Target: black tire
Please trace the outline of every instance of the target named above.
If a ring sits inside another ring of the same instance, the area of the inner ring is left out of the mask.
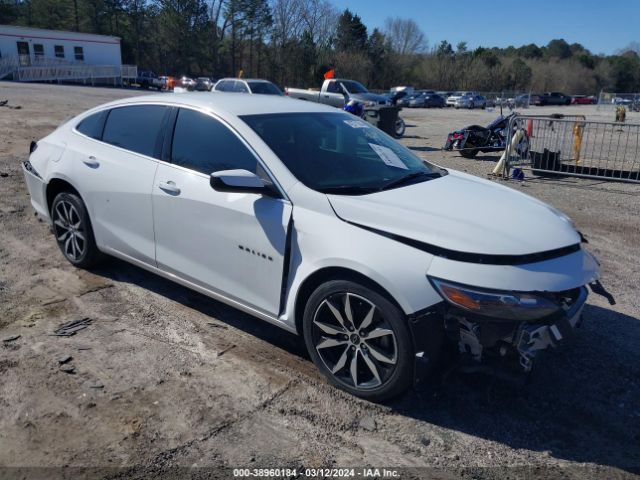
[[[53,224],[53,232],[59,247],[65,258],[76,267],[85,269],[93,267],[101,260],[103,256],[97,247],[89,216],[83,201],[77,194],[69,192],[61,192],[55,197],[51,207],[51,216]]]
[[[465,147],[466,148],[460,150],[460,154],[465,158],[471,159],[476,157],[479,152],[479,149],[475,148],[471,148]]]
[[[303,325],[304,339],[309,353],[314,363],[333,385],[354,395],[371,401],[380,402],[402,394],[411,386],[413,378],[413,347],[405,315],[387,298],[365,286],[346,280],[332,280],[320,285],[310,297],[304,310]],[[340,319],[333,313],[331,306],[340,312]],[[352,324],[346,311],[351,311]]]
[[[394,137],[397,138],[401,138],[405,133],[406,129],[406,125],[403,119],[399,117],[398,117],[394,125]]]

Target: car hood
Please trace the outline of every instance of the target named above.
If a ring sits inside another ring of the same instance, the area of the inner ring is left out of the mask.
[[[394,235],[433,246],[457,252],[492,255],[524,255],[550,251],[578,244],[580,237],[567,217],[548,205],[510,188],[460,172],[451,171],[447,176],[378,193],[359,196],[328,195],[329,200],[337,215],[345,221],[383,233]]]
[[[364,102],[375,102],[379,104],[383,104],[390,103],[390,101],[388,97],[371,93],[359,93],[355,94],[350,94],[350,97],[356,100]]]

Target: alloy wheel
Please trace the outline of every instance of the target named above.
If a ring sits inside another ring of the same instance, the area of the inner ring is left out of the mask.
[[[364,297],[348,292],[332,294],[323,300],[315,311],[312,324],[312,334],[313,344],[321,360],[332,375],[340,382],[350,387],[365,390],[379,387],[388,381],[394,373],[398,360],[398,350],[396,336],[390,323],[385,320],[379,308]]]
[[[53,217],[54,232],[57,240],[61,246],[65,256],[72,261],[77,261],[84,255],[87,244],[86,234],[80,214],[74,205],[70,201],[62,200],[55,205]]]

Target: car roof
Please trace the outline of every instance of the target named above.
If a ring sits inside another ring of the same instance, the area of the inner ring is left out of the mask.
[[[101,106],[101,108],[108,107],[122,106],[139,103],[155,103],[173,106],[189,106],[199,108],[207,108],[220,113],[225,112],[235,116],[272,113],[295,113],[314,112],[337,113],[341,110],[328,106],[311,102],[293,99],[285,96],[267,95],[250,95],[228,92],[215,92],[196,92],[156,94],[133,97],[119,100]]]
[[[233,80],[247,82],[254,82],[271,83],[273,83],[266,79],[250,78],[241,78],[227,77],[225,78],[221,78],[219,81]]]

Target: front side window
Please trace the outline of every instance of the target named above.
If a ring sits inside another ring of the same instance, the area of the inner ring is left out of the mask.
[[[84,61],[84,54],[83,47],[77,46],[75,47],[74,48],[74,52],[75,60],[78,61]]]
[[[265,142],[287,167],[294,176],[310,188],[325,193],[354,194],[364,194],[396,187],[405,184],[439,177],[447,173],[438,167],[425,162],[409,150],[375,127],[347,113],[308,112],[252,115],[241,117]]]
[[[255,157],[232,131],[219,121],[205,114],[189,109],[180,109],[176,122],[172,145],[171,157],[172,163],[188,168],[207,175],[217,171],[237,169],[244,169],[256,174],[257,166],[257,161]]]
[[[105,126],[102,140],[107,143],[141,154],[151,157],[155,157],[156,145],[163,123],[166,107],[158,105],[142,105],[114,108],[109,112]]]
[[[59,45],[55,45],[54,48],[55,57],[59,58],[63,58],[65,57],[64,50],[64,46]]]

